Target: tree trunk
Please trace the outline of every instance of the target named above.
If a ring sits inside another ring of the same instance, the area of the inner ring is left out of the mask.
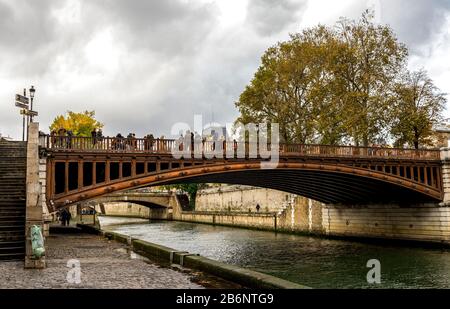
[[[414,146],[416,150],[418,150],[420,145],[419,146],[419,141],[420,137],[417,129],[415,127],[414,132]]]

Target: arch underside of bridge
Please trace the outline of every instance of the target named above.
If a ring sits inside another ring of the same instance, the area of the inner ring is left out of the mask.
[[[286,192],[313,199],[326,204],[360,204],[401,202],[403,203],[430,202],[439,200],[430,195],[398,185],[375,179],[349,174],[306,170],[285,169],[272,171],[262,170],[256,170],[201,176],[183,180],[184,183],[220,183],[252,186],[277,190]],[[175,181],[168,184],[174,184],[179,183],[179,181]]]
[[[143,193],[125,192],[122,193],[112,194],[103,196],[95,199],[95,204],[123,203],[130,203],[140,205],[148,208],[155,209],[167,209],[170,202],[171,194],[169,193]]]
[[[118,203],[130,203],[140,205],[148,208],[155,209],[166,209],[168,205],[161,205],[148,201],[141,200],[125,199],[118,199],[112,200],[99,198],[94,201],[99,204]]]
[[[109,181],[109,175],[106,176],[106,181],[88,186],[79,186],[74,190],[68,190],[68,184],[66,183],[64,192],[55,193],[55,161],[49,160],[48,165],[52,177],[48,178],[47,189],[47,199],[49,206],[53,210],[80,202],[96,199],[108,194],[144,187],[186,183],[217,183],[247,185],[278,190],[295,194],[309,198],[328,204],[347,204],[398,203],[403,204],[437,202],[442,200],[442,188],[440,172],[440,163],[434,161],[431,165],[425,161],[416,171],[411,163],[397,164],[395,168],[378,168],[378,166],[386,166],[387,162],[370,163],[364,162],[357,164],[353,162],[326,162],[320,161],[308,163],[304,162],[282,162],[274,169],[261,169],[261,162],[217,162],[185,165],[176,163],[176,168],[161,170],[159,162],[156,171],[147,170],[141,175],[136,175],[136,166],[134,161],[131,176]],[[70,178],[66,160],[66,181]],[[106,164],[106,174],[110,173],[108,164]],[[78,183],[82,183],[82,177],[78,176]]]

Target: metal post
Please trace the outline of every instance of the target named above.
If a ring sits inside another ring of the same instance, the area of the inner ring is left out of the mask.
[[[27,114],[26,129],[26,139],[28,142],[28,129],[29,121],[29,117]],[[25,98],[26,96],[26,90],[24,87],[23,94]]]
[[[23,128],[22,141],[25,141],[25,115],[23,115]]]
[[[33,111],[33,99],[35,98],[31,97],[31,106],[30,104],[31,109],[29,110]],[[30,122],[33,122],[33,117],[31,114],[30,118]]]

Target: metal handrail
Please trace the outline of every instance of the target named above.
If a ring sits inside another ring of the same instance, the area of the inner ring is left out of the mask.
[[[40,135],[40,146],[45,149],[57,151],[69,151],[137,153],[171,154],[175,151],[191,154],[199,153],[203,155],[214,153],[232,154],[235,158],[240,153],[244,153],[247,158],[251,150],[256,150],[258,155],[255,157],[260,157],[260,148],[258,144],[232,141],[201,141],[185,143],[172,139],[101,137],[97,138],[72,136],[46,135]],[[326,157],[381,158],[436,160],[440,160],[440,151],[436,149],[412,149],[369,147],[345,146],[292,144],[279,144],[279,156],[303,156]],[[270,143],[264,150],[269,151],[272,149]]]

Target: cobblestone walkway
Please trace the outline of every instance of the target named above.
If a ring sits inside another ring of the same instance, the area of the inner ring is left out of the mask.
[[[192,274],[161,267],[145,259],[128,252],[125,245],[97,236],[84,234],[80,235],[54,235],[47,238],[48,244],[47,258],[48,268],[43,270],[23,270],[23,262],[0,262],[0,288],[113,288],[117,289],[140,288],[204,288],[199,284],[192,282],[193,276]],[[81,269],[81,284],[68,283],[67,276],[71,269],[67,265],[69,260],[79,260]]]

